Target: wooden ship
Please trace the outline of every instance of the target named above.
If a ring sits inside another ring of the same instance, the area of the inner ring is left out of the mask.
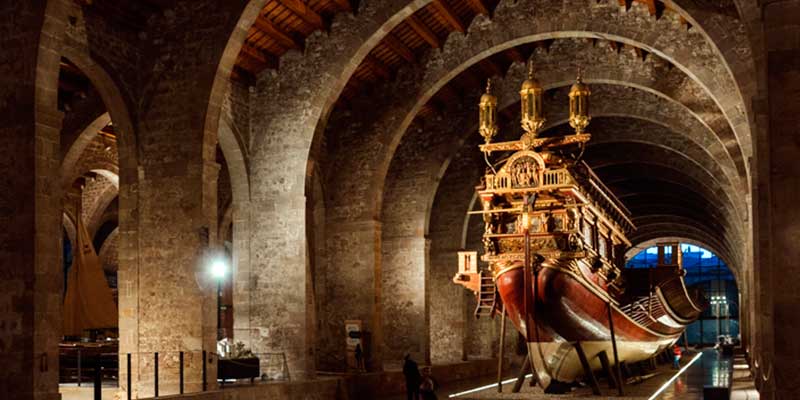
[[[475,251],[459,252],[459,271],[452,281],[473,291],[478,298],[477,315],[501,313],[509,318],[527,342],[529,361],[538,384],[551,393],[561,392],[609,360],[617,366],[624,361],[630,363],[648,359],[676,342],[688,324],[697,319],[705,306],[703,295],[687,291],[679,261],[680,247],[673,248],[674,260],[665,260],[664,246],[660,246],[661,264],[655,271],[624,269],[624,253],[631,245],[626,235],[635,229],[627,210],[580,157],[591,135],[584,131],[591,119],[589,112],[590,89],[579,77],[569,93],[570,123],[575,131],[563,136],[540,137],[539,132],[545,121],[542,111],[543,88],[533,76],[531,68],[521,90],[521,124],[524,132],[519,140],[493,143],[492,139],[497,135],[497,100],[491,93],[490,84],[480,102],[480,132],[486,143],[480,146],[489,168],[476,189],[483,209],[470,213],[482,215],[485,226],[482,256]],[[491,156],[499,156],[496,163],[489,162]]]

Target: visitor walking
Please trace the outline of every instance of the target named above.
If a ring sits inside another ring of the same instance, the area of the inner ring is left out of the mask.
[[[673,369],[679,369],[680,367],[680,359],[682,354],[681,349],[676,343],[673,348]]]
[[[423,369],[422,381],[420,387],[420,393],[422,400],[437,400],[437,395],[436,397],[435,391],[438,387],[438,385],[432,376],[430,370],[430,366]]]
[[[407,400],[419,400],[420,390],[421,378],[417,363],[407,354],[404,358],[403,372],[406,382],[407,396]]]

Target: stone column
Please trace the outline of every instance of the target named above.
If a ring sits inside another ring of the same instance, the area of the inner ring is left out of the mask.
[[[405,354],[410,353],[413,359],[426,363],[430,363],[429,335],[429,319],[427,299],[429,294],[429,251],[430,241],[422,236],[406,236],[402,237],[383,237],[381,275],[383,323],[383,357],[385,363],[391,362],[399,367]]]
[[[142,153],[136,194],[137,212],[133,222],[139,238],[132,250],[138,254],[138,264],[120,263],[120,354],[132,353],[133,389],[134,398],[153,396],[155,353],[159,352],[159,395],[178,393],[179,369],[179,352],[184,351],[185,390],[189,392],[202,390],[202,355],[205,350],[211,361],[206,365],[209,389],[216,387],[216,283],[210,273],[210,264],[216,254],[213,250],[216,237],[216,174],[219,167],[214,163],[192,162],[189,156],[173,154],[174,145],[159,134],[167,131],[155,129],[140,133],[140,139],[154,135],[161,146]],[[159,163],[167,154],[185,160],[179,163]],[[121,213],[121,225],[131,223],[127,214]],[[120,369],[126,368],[126,360],[121,356]],[[168,131],[177,137],[174,125]],[[213,219],[207,214],[214,209]]]
[[[314,374],[314,357],[310,341],[311,335],[307,319],[310,307],[307,281],[308,277],[306,254],[305,196],[254,193],[252,199],[251,220],[249,288],[249,306],[243,306],[237,301],[238,314],[234,319],[238,328],[235,334],[248,339],[253,352],[258,353],[262,359],[262,372],[273,378],[304,379]],[[249,326],[238,317],[249,309]],[[238,277],[238,281],[242,283],[243,277]],[[288,365],[288,372],[283,368]]]
[[[250,315],[251,311],[250,302],[251,285],[252,281],[250,263],[250,202],[235,202],[233,212],[232,232],[233,254],[232,270],[233,288],[233,321],[234,325],[233,332],[234,341],[240,341],[244,343],[251,343]]]
[[[430,289],[430,331],[431,363],[438,364],[458,362],[466,359],[467,316],[466,303],[468,291],[464,290],[461,286],[453,284],[452,279],[458,269],[458,262],[457,253],[460,248],[440,248],[434,240],[431,247]]]
[[[767,290],[771,298],[771,324],[762,325],[766,335],[771,337],[774,348],[771,355],[769,347],[762,343],[764,355],[762,374],[772,374],[761,397],[768,399],[786,399],[796,397],[800,386],[800,343],[795,332],[800,328],[800,314],[797,309],[800,302],[800,255],[800,208],[797,201],[800,195],[800,112],[800,0],[788,0],[764,5],[763,20],[767,50],[768,99],[769,107],[769,166],[770,214],[769,227],[770,265],[760,265],[768,269],[773,277],[770,287],[760,286],[762,296]],[[774,384],[774,392],[768,388]]]
[[[3,2],[0,23],[4,33],[0,38],[0,99],[0,196],[0,289],[0,395],[4,399],[58,399],[59,358],[58,347],[62,329],[61,308],[63,273],[61,254],[62,222],[61,193],[59,184],[60,134],[63,114],[57,110],[56,99],[59,56],[56,51],[63,25],[55,6],[47,8],[44,1],[8,2]]]
[[[324,361],[341,370],[345,364],[346,354],[344,320],[360,320],[369,337],[366,366],[370,370],[381,370],[383,361],[382,348],[383,338],[382,311],[381,232],[382,226],[380,222],[375,220],[337,221],[328,220],[326,231],[327,246],[326,251],[328,262],[326,268],[325,291],[327,298],[320,300],[322,304],[321,351],[325,352]]]

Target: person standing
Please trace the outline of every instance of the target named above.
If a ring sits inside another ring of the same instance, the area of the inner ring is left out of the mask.
[[[430,367],[423,368],[423,375],[421,381],[420,389],[420,393],[422,400],[438,400],[435,391],[438,387],[437,383],[432,376],[430,371]]]
[[[679,369],[680,367],[680,359],[682,354],[681,349],[676,343],[673,348],[673,369]]]
[[[365,369],[364,361],[363,356],[363,351],[360,344],[357,344],[354,351],[354,355],[356,363],[356,369],[359,371],[364,371]]]
[[[421,378],[417,363],[407,354],[404,358],[403,372],[406,382],[407,396],[407,400],[419,400],[420,390]]]

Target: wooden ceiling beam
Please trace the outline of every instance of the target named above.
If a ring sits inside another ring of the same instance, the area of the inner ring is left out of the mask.
[[[86,93],[88,89],[88,85],[85,84],[74,79],[58,79],[58,85],[59,89],[71,93]]]
[[[656,12],[656,4],[655,0],[639,0],[646,5],[651,16],[655,16]]]
[[[467,90],[473,90],[481,92],[485,89],[486,82],[484,80],[482,76],[476,76],[473,69],[467,69],[459,75],[461,79],[470,88]]]
[[[427,42],[434,48],[441,48],[441,42],[434,32],[427,26],[417,17],[415,15],[411,15],[405,20],[408,24],[421,38]]]
[[[469,0],[468,2],[470,6],[476,13],[485,15],[490,16],[490,11],[486,5],[485,4],[483,0]]]
[[[256,80],[254,72],[244,68],[243,66],[236,64],[233,68],[231,72],[231,77],[232,79],[250,86],[254,85]]]
[[[458,92],[448,85],[444,85],[439,91],[440,96],[449,102],[454,102],[459,101],[460,97],[458,93]]]
[[[620,43],[615,41],[609,41],[609,46],[615,51],[619,54],[621,51],[623,47],[624,46]]]
[[[490,58],[486,58],[479,63],[480,66],[492,76],[504,76],[504,69]]]
[[[242,54],[262,64],[265,68],[269,68],[278,69],[278,61],[276,57],[270,54],[268,54],[246,43],[244,43],[241,50]]]
[[[439,12],[440,15],[452,29],[459,32],[464,33],[466,32],[466,27],[452,8],[445,0],[433,0],[433,4]]]
[[[364,61],[370,69],[383,78],[389,80],[392,76],[392,72],[386,65],[371,54],[368,54]]]
[[[411,63],[417,63],[416,57],[413,51],[401,41],[395,35],[390,32],[384,39],[384,41],[389,48],[400,56],[407,61]]]
[[[333,0],[333,1],[337,6],[337,7],[343,11],[350,12],[354,11],[354,6],[351,2],[350,0]]]
[[[315,28],[323,30],[327,28],[324,19],[315,11],[301,0],[277,0],[280,4],[287,8],[304,21]]]
[[[514,47],[511,47],[507,52],[508,57],[515,62],[522,63],[527,63],[528,59],[524,55],[518,48]]]
[[[279,28],[265,17],[262,15],[255,20],[254,27],[261,31],[266,35],[278,42],[283,47],[301,50],[304,48],[304,42],[297,38],[293,37]]]

